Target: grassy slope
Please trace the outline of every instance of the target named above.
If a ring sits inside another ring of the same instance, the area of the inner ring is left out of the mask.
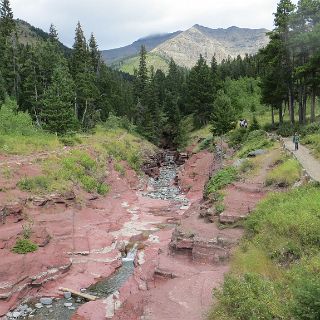
[[[228,320],[275,319],[291,320],[296,319],[319,319],[320,287],[320,252],[319,247],[320,239],[319,235],[320,225],[320,189],[316,186],[305,186],[287,192],[271,194],[259,204],[256,210],[250,215],[245,223],[246,234],[236,251],[231,262],[231,272],[226,276],[223,288],[214,292],[216,302],[208,314],[208,320]],[[272,183],[277,183],[285,180],[289,186],[299,178],[300,168],[297,162],[280,155],[266,179],[274,179]],[[246,141],[241,149],[246,149],[252,141]]]
[[[168,70],[169,63],[167,60],[160,56],[152,53],[148,53],[147,56],[147,65],[149,69],[152,65],[153,66],[155,70],[159,69],[165,72],[169,71]],[[128,73],[132,75],[134,74],[134,69],[138,69],[139,65],[139,56],[129,58],[125,60],[120,63],[119,70]]]

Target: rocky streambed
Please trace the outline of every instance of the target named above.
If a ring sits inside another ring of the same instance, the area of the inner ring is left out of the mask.
[[[170,203],[178,210],[186,210],[189,206],[190,202],[182,192],[177,183],[177,175],[180,164],[184,161],[174,152],[166,152],[160,157],[162,161],[157,161],[156,167],[151,170],[154,173],[149,176],[146,190],[141,193],[142,198],[148,199],[147,204],[152,210],[157,209],[162,210],[165,205],[165,211],[170,211]],[[81,307],[85,302],[82,298],[72,297],[68,292],[62,297],[48,297],[48,295],[36,300],[32,299],[7,313],[3,318],[8,320],[17,319],[54,320],[70,319],[79,307]],[[121,265],[110,277],[100,280],[95,284],[87,288],[81,288],[81,291],[97,296],[100,299],[116,301],[113,310],[109,311],[111,319],[116,310],[121,304],[119,297],[119,290],[133,274],[137,265],[136,257],[137,251],[137,247],[135,244],[132,249],[123,257]],[[127,202],[122,202],[121,206],[126,209],[131,216],[131,220],[133,224],[139,220],[142,227],[133,226],[130,231],[132,234],[130,238],[121,233],[125,228],[126,224],[118,231],[114,231],[115,237],[114,247],[119,246],[119,248],[135,240],[132,235],[136,237],[147,233],[147,240],[150,243],[158,243],[160,239],[156,236],[152,236],[153,232],[157,232],[159,228],[153,226],[155,222],[151,221],[146,222],[142,216],[139,216],[139,208],[142,204],[134,203],[130,206]],[[173,228],[174,224],[164,223],[163,219],[159,219],[163,226]],[[159,201],[160,207],[156,201]],[[151,227],[147,227],[148,223]]]

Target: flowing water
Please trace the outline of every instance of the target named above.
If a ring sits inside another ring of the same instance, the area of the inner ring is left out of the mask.
[[[174,157],[168,153],[165,156],[165,161],[160,169],[160,173],[158,179],[149,178],[149,189],[152,190],[143,194],[146,196],[155,199],[171,200],[183,205],[188,205],[188,200],[182,195],[179,187],[174,184],[174,181],[177,174],[178,167],[174,161]],[[111,276],[88,288],[87,293],[94,295],[100,298],[105,298],[119,290],[122,286],[134,272],[134,261],[137,251],[136,245],[134,246],[122,260],[122,266]],[[37,310],[33,306],[32,319],[37,320],[69,320],[74,313],[85,301],[73,298],[67,299],[62,299],[54,299],[52,305],[47,307],[45,306]],[[65,303],[72,303],[72,306],[65,306]]]

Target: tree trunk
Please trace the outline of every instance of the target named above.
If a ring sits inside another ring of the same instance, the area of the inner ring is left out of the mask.
[[[302,85],[300,85],[299,88],[299,124],[302,125],[303,123],[303,92]]]
[[[85,118],[87,111],[88,105],[88,101],[86,98],[85,107],[85,108],[82,119],[82,126],[84,124]]]
[[[276,125],[275,124],[274,109],[273,105],[272,107],[271,105],[271,112],[272,122],[272,126]]]
[[[294,96],[293,92],[289,86],[289,93],[288,91],[289,95],[289,104],[290,120],[290,121],[293,126],[295,122],[294,105]]]
[[[306,124],[307,120],[307,115],[306,117],[307,109],[307,98],[306,87],[304,84],[303,89],[303,124]]]
[[[316,92],[314,87],[312,88],[311,103],[311,123],[315,122],[315,115],[316,99]]]
[[[283,124],[283,108],[282,104],[280,105],[279,106],[279,124]]]

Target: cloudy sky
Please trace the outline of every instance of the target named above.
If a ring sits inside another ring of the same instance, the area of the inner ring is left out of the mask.
[[[92,31],[95,35],[101,49],[108,49],[126,45],[141,37],[152,34],[170,32],[187,29],[193,25],[198,24],[213,28],[234,26],[254,28],[266,28],[271,29],[273,25],[273,16],[278,0],[146,0],[10,0],[15,16],[47,31],[51,22],[55,24],[59,32],[61,41],[70,47],[73,43],[74,31],[77,21],[80,21],[88,37]]]

